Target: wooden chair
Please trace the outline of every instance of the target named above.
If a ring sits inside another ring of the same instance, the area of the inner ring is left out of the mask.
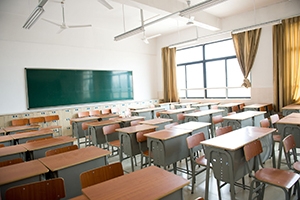
[[[294,136],[291,134],[284,138],[282,142],[283,142],[284,151],[286,159],[286,162],[289,168],[289,169],[293,170],[297,173],[300,173],[300,161],[298,161],[296,147],[297,149],[296,144]]]
[[[0,144],[0,148],[5,147],[5,145],[4,144]]]
[[[33,118],[29,118],[29,124],[32,125],[39,125],[40,127],[44,127],[45,123],[45,117],[31,117]]]
[[[89,116],[92,116],[90,117],[95,116],[100,116],[100,110],[90,110],[89,112]]]
[[[104,134],[107,145],[112,148],[112,154],[117,151],[120,157],[120,161],[122,161],[123,157],[122,158],[122,153],[120,147],[120,141],[118,135],[120,134],[115,130],[119,128],[120,128],[120,124],[113,124],[109,125],[103,126],[103,134]],[[115,147],[118,150],[114,150]]]
[[[29,140],[26,141],[26,143],[34,142],[39,141],[46,140],[47,139],[54,138],[51,136],[47,136],[49,137],[40,138]]]
[[[62,127],[63,126],[59,125],[59,115],[49,115],[51,116],[47,116],[43,117],[45,118],[46,127],[44,127],[52,130],[57,133],[58,136],[62,136]]]
[[[70,145],[72,146],[68,146],[54,149],[49,150],[45,152],[45,156],[49,156],[58,154],[74,150],[78,149],[78,146],[76,145]]]
[[[24,162],[22,158],[16,158],[14,159],[2,161],[0,163],[0,167],[8,166],[11,165],[19,163]]]
[[[232,126],[224,126],[226,127],[221,127],[217,129],[216,130],[216,137],[227,133],[232,131],[233,130]]]
[[[6,200],[17,200],[15,199],[22,200],[57,200],[61,199],[65,197],[65,191],[64,180],[61,178],[55,178],[47,180],[41,181],[26,184],[13,187],[9,188],[5,193]]]
[[[101,114],[111,114],[112,113],[110,107],[109,109],[105,109],[101,110]]]
[[[89,111],[81,111],[83,112],[78,112],[77,114],[79,118],[88,117],[89,117]]]
[[[136,138],[139,145],[139,149],[141,154],[141,169],[142,169],[144,165],[145,165],[146,167],[148,162],[149,166],[151,165],[151,159],[149,154],[149,150],[147,146],[147,137],[143,135],[149,133],[156,131],[155,127],[154,129],[144,130],[146,131],[141,131],[136,133]],[[143,161],[145,157],[146,161],[145,164],[143,162]]]
[[[82,189],[111,179],[124,175],[122,164],[119,162],[115,162],[117,163],[114,163],[87,171],[84,172],[80,174],[80,178],[81,186]]]
[[[265,185],[270,185],[281,188],[284,191],[286,200],[290,200],[291,191],[293,186],[297,187],[298,193],[298,198],[300,194],[299,189],[299,184],[298,179],[299,181],[300,176],[299,174],[284,170],[275,168],[264,168],[260,155],[263,151],[262,146],[260,140],[256,140],[248,144],[243,147],[245,158],[247,162],[247,167],[250,173],[250,176],[253,177],[250,188],[249,199],[252,199],[252,195],[254,194],[258,195],[259,199],[263,199],[264,193]],[[253,163],[248,161],[254,159],[254,163],[257,163],[258,167],[254,173],[252,173],[252,169]]]
[[[190,154],[190,159],[192,174],[192,188],[191,192],[193,195],[194,191],[194,186],[196,182],[196,175],[206,171],[207,163],[207,161],[204,154],[199,154],[199,150],[200,152],[203,148],[200,142],[205,140],[205,137],[203,132],[199,133],[197,133],[187,137],[186,139],[188,150],[189,148]],[[203,168],[199,170],[196,173],[196,166],[202,166]]]
[[[13,127],[14,126],[19,126],[28,125],[29,123],[29,119],[27,118],[24,118],[20,119],[13,119],[11,122]]]
[[[82,129],[84,133],[84,140],[82,143],[79,138],[79,142],[78,144],[80,147],[80,144],[84,144],[86,146],[84,147],[90,146],[91,142],[91,137],[88,132],[88,127],[87,123],[90,123],[88,122],[84,122],[81,124],[82,128]]]
[[[227,116],[233,115],[237,113],[234,111],[232,112],[227,113]]]
[[[138,120],[134,120],[130,122],[131,127],[132,126],[135,126],[141,124],[138,122],[144,121],[144,119],[140,119]]]
[[[181,113],[177,114],[177,120],[179,124],[185,123],[184,122],[185,118],[184,113]]]
[[[216,116],[212,116],[212,125],[213,123],[214,131],[215,131],[219,128],[223,126],[223,124],[224,120],[222,115],[214,115]],[[216,134],[214,133],[212,133],[212,138],[213,136],[213,134]]]
[[[270,126],[270,122],[268,118],[265,118],[261,120],[260,123],[260,127],[269,128]]]
[[[242,112],[244,111],[245,103],[241,103],[243,104],[239,104],[239,105],[238,108],[239,106],[239,111]]]
[[[231,112],[237,112],[235,113],[239,112],[239,106],[237,104],[236,106],[232,106],[231,108]]]
[[[179,122],[174,122],[172,123],[167,124],[163,127],[166,129],[168,129],[173,127],[179,124],[177,123]]]

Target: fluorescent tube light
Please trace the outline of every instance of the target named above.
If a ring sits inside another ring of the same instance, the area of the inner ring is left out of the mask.
[[[177,43],[173,44],[168,46],[169,48],[180,47],[193,44],[197,42],[199,38],[198,37],[193,39],[192,39]]]
[[[258,24],[242,28],[233,30],[232,33],[233,34],[235,34],[251,30],[264,27],[265,26],[269,25],[273,25],[280,24],[282,20],[275,20],[271,21],[265,22]]]
[[[115,41],[118,41],[129,37],[135,35],[144,31],[144,29],[141,25],[141,27],[139,27],[124,33],[119,35],[114,38]]]
[[[23,26],[23,28],[28,29],[30,29],[33,24],[37,21],[44,11],[43,7],[46,3],[49,0],[41,0],[39,4],[33,11]]]
[[[181,16],[185,16],[195,12],[199,10],[203,10],[204,9],[212,6],[223,2],[228,0],[208,0],[203,2],[202,2],[193,6],[190,6],[190,7],[183,10],[181,10],[179,15]]]

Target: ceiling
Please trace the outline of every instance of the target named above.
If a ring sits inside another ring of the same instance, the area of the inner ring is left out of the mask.
[[[106,0],[114,9],[108,9],[99,2],[100,0],[65,0],[65,11],[66,21],[68,25],[91,24],[93,28],[104,30],[110,30],[115,36],[141,26],[141,9],[143,13],[145,28],[145,33],[148,37],[159,33],[164,35],[184,29],[188,28],[187,23],[191,15],[197,24],[205,29],[216,30],[220,30],[220,20],[238,14],[251,11],[255,12],[257,9],[292,0],[228,0],[216,5],[194,13],[189,16],[180,17],[177,13],[163,20],[159,20],[173,13],[175,13],[188,7],[186,0]],[[38,0],[0,0],[0,12],[8,12],[24,17],[24,23],[33,10],[38,4]],[[48,0],[44,7],[45,11],[41,18],[49,19],[58,23],[62,23],[62,13],[60,0]],[[58,28],[40,19],[31,29],[37,29],[42,26],[50,32],[54,34],[58,32]],[[191,0],[191,6],[202,2],[206,0]],[[158,22],[153,24],[153,21]]]

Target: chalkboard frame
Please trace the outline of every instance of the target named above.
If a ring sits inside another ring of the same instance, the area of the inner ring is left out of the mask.
[[[132,71],[120,70],[89,70],[55,69],[33,68],[25,68],[26,89],[27,99],[27,108],[30,109],[51,107],[76,105],[83,104],[102,102],[133,100],[133,75]]]

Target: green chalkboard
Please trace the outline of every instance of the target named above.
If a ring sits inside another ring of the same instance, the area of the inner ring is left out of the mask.
[[[34,69],[25,69],[27,88],[27,99],[28,109],[35,108],[58,106],[79,104],[110,101],[129,100],[133,100],[133,88],[132,71],[123,71],[117,70],[113,71],[87,70],[76,70],[54,69]]]

